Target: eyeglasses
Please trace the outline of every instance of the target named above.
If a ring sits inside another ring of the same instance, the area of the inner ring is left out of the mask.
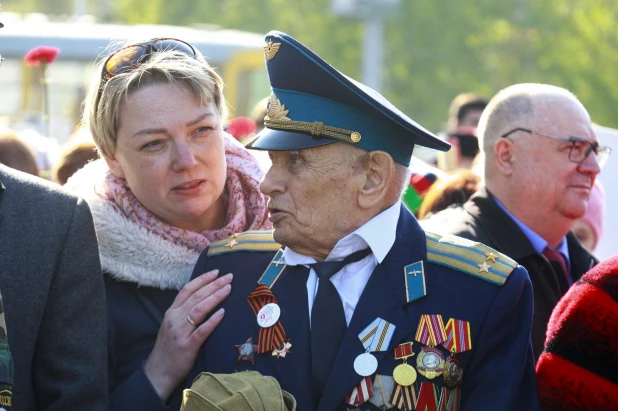
[[[179,39],[167,38],[156,38],[148,41],[127,46],[120,49],[110,54],[104,64],[101,75],[104,82],[106,82],[113,77],[117,75],[134,69],[146,61],[154,52],[169,51],[178,51],[197,59],[198,53],[193,46]]]
[[[611,153],[611,147],[599,146],[598,142],[593,143],[584,139],[572,136],[567,138],[560,137],[545,133],[523,128],[516,128],[500,136],[503,138],[507,138],[512,134],[519,131],[536,134],[557,140],[570,143],[569,150],[569,160],[575,163],[580,164],[589,156],[591,152],[595,153],[597,162],[600,169],[604,166],[608,159]]]

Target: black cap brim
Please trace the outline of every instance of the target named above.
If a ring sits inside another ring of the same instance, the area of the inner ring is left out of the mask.
[[[297,150],[326,145],[341,141],[324,137],[316,137],[306,134],[265,128],[251,141],[245,145],[246,148],[257,150],[280,151],[293,150]]]

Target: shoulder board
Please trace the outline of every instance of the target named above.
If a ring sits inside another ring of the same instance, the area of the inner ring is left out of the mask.
[[[230,236],[229,238],[211,243],[208,249],[208,256],[213,256],[226,253],[240,251],[263,252],[272,252],[280,249],[281,245],[275,242],[273,238],[273,234],[272,230],[264,231],[259,231],[248,231]]]
[[[512,271],[518,267],[518,263],[507,256],[483,244],[452,235],[443,236],[428,232],[426,232],[427,252],[427,261],[460,271],[499,286],[503,285]]]

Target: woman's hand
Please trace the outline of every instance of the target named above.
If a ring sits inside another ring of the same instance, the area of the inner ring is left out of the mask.
[[[166,312],[153,349],[145,363],[145,372],[157,393],[163,401],[167,400],[175,388],[184,380],[194,364],[199,348],[223,318],[224,310],[220,309],[204,322],[213,309],[229,295],[231,289],[232,273],[217,279],[218,269],[206,273],[186,284],[176,297],[173,304]],[[190,324],[189,319],[195,324]]]

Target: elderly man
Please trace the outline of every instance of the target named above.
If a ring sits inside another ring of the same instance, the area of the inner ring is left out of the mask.
[[[211,245],[198,262],[193,275],[212,269],[236,273],[231,293],[224,303],[225,317],[204,346],[197,361],[197,370],[218,373],[253,370],[273,377],[296,398],[299,410],[387,409],[393,407],[402,410],[538,410],[530,337],[532,314],[532,290],[526,271],[512,260],[477,242],[425,233],[398,198],[407,182],[407,168],[415,143],[444,151],[449,146],[409,119],[376,92],[342,75],[300,43],[283,33],[271,32],[266,38],[266,62],[273,93],[269,101],[264,131],[248,145],[253,149],[268,150],[273,164],[260,187],[270,198],[269,209],[275,232],[247,232]],[[194,324],[190,312],[187,324]]]
[[[489,245],[512,258],[527,269],[534,288],[534,320],[532,334],[533,349],[537,358],[542,352],[548,320],[554,307],[573,282],[598,262],[580,244],[570,231],[576,219],[584,215],[595,178],[609,153],[608,149],[599,146],[587,111],[574,95],[562,88],[539,84],[519,84],[504,89],[492,99],[482,115],[479,126],[481,145],[485,160],[485,186],[457,211],[448,210],[423,226],[428,230],[457,235]]]

